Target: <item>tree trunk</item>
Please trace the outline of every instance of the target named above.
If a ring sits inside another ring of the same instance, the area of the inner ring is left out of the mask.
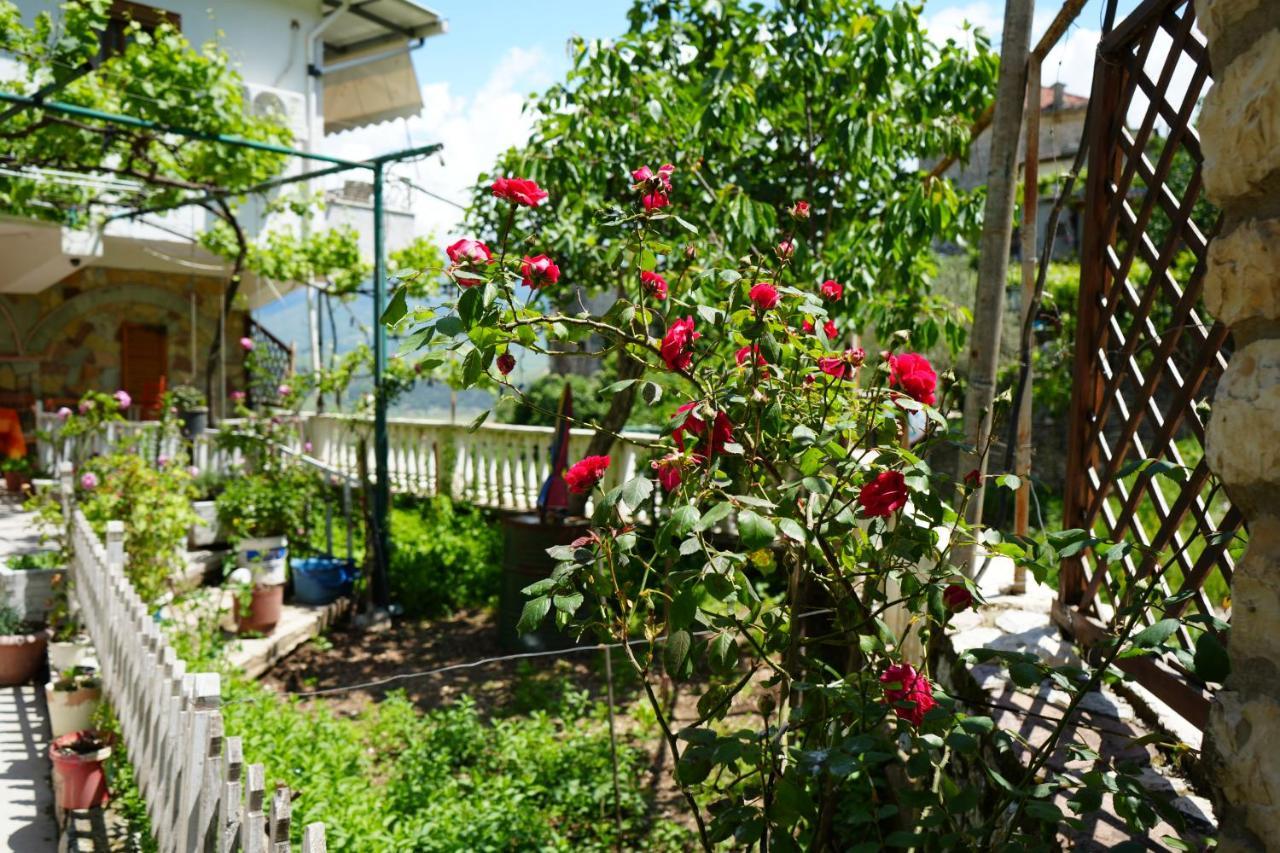
[[[608,455],[616,440],[615,434],[621,431],[627,422],[633,407],[638,383],[634,383],[613,395],[610,407],[603,418],[587,449],[586,455]],[[644,362],[629,355],[625,350],[620,350],[620,359],[616,381],[640,378],[644,371]],[[588,495],[571,494],[568,510],[569,516],[580,516],[584,514]]]

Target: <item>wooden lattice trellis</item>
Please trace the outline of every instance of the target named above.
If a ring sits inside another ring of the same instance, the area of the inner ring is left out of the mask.
[[[1176,646],[1165,655],[1124,660],[1122,666],[1185,717],[1203,728],[1207,717],[1209,688],[1193,674],[1191,664],[1203,631],[1221,640],[1220,624],[1228,618],[1233,557],[1244,534],[1242,516],[1214,486],[1203,453],[1205,405],[1229,359],[1230,332],[1205,314],[1201,300],[1208,242],[1218,227],[1219,214],[1202,197],[1200,145],[1194,125],[1198,104],[1211,82],[1209,57],[1190,0],[1147,0],[1101,41],[1094,79],[1082,266],[1064,526],[1094,530],[1100,537],[1144,546],[1109,564],[1096,553],[1084,553],[1063,564],[1055,618],[1087,645],[1100,640],[1133,581],[1154,576],[1174,603],[1151,619],[1185,614],[1195,619],[1176,633]]]

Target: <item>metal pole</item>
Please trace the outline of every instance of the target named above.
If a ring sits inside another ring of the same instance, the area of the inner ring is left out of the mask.
[[[389,450],[387,420],[387,403],[384,386],[387,352],[386,329],[381,319],[386,307],[386,274],[383,181],[385,164],[379,160],[373,164],[374,267],[373,324],[374,332],[374,396],[375,400],[374,441],[375,459],[374,512],[376,544],[372,590],[375,605],[382,608],[389,605],[389,587],[387,575],[389,547],[389,513],[390,507]]]

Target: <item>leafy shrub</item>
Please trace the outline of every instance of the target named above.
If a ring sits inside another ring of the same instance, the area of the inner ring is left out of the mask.
[[[306,536],[307,506],[316,491],[316,477],[297,466],[282,466],[275,470],[258,472],[229,479],[216,499],[219,522],[232,538],[236,540],[248,538],[283,535],[298,538]]]
[[[540,850],[681,849],[682,828],[668,824],[648,825],[643,787],[642,755],[626,743],[619,743],[619,777],[624,832],[620,838],[613,816],[613,781],[608,730],[603,707],[566,688],[550,707],[527,716],[485,721],[467,698],[451,707],[420,714],[401,693],[351,718],[339,717],[323,706],[307,708],[296,700],[282,699],[256,683],[233,677],[224,714],[227,730],[243,737],[245,754],[266,763],[267,778],[289,785],[298,795],[293,804],[295,842],[307,822],[324,821],[330,849],[349,851]]]
[[[78,495],[81,507],[99,537],[104,537],[107,521],[121,520],[125,527],[126,574],[144,602],[152,602],[171,587],[171,581],[186,569],[185,542],[189,528],[199,520],[190,506],[192,491],[190,475],[178,464],[155,467],[140,456],[125,452],[92,458],[83,466]]]
[[[491,517],[483,511],[441,496],[425,502],[403,502],[393,510],[391,518],[391,550],[389,572],[393,594],[411,616],[441,615],[461,608],[492,606],[498,596],[502,553],[501,533]]]
[[[61,568],[66,562],[61,554],[55,550],[47,550],[16,555],[8,558],[6,566],[13,571],[30,571],[56,569]]]

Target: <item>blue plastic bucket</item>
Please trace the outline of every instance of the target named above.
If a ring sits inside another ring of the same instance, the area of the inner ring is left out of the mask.
[[[313,557],[304,559],[293,559],[291,563],[295,601],[302,604],[315,605],[325,605],[342,596],[351,594],[357,573],[351,563],[344,559],[328,557]]]

